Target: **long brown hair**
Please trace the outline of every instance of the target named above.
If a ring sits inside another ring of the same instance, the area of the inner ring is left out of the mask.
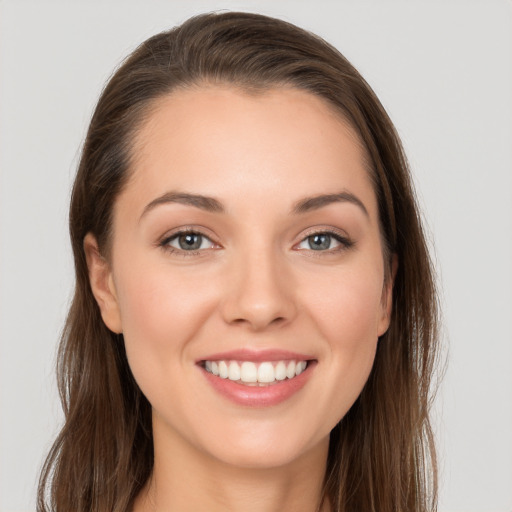
[[[394,283],[393,311],[389,330],[380,339],[373,369],[360,397],[331,433],[324,493],[335,511],[395,512],[435,510],[437,489],[435,453],[429,417],[432,373],[435,368],[437,347],[437,306],[433,274],[407,164],[399,138],[389,118],[368,84],[338,51],[319,37],[280,20],[245,12],[198,15],[178,27],[155,36],[142,43],[110,79],[101,96],[90,124],[73,190],[70,211],[70,231],[76,270],[76,289],[59,348],[58,383],[66,421],[47,458],[41,475],[38,498],[38,511],[77,512],[126,512],[151,474],[153,466],[151,407],[131,376],[122,338],[105,327],[90,288],[83,243],[86,233],[94,233],[102,253],[108,258],[113,206],[130,173],[134,137],[141,122],[149,115],[156,100],[178,88],[207,83],[231,84],[246,90],[262,90],[282,86],[295,87],[323,98],[355,128],[367,151],[368,165],[378,199],[381,230],[387,258],[396,253],[399,264]]]

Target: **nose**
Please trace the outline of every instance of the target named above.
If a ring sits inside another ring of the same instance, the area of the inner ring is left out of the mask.
[[[227,323],[245,325],[253,331],[259,331],[279,325],[284,325],[292,321],[297,312],[294,290],[293,278],[283,261],[269,250],[265,253],[260,252],[240,255],[237,261],[232,264],[229,273],[229,283],[226,289],[226,294],[222,306],[222,316]]]

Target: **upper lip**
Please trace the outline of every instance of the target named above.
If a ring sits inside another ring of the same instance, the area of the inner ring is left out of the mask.
[[[205,361],[233,360],[258,362],[288,360],[304,361],[316,359],[310,355],[279,349],[261,349],[257,350],[253,349],[234,349],[236,350],[226,351],[208,355],[197,360],[198,363]]]

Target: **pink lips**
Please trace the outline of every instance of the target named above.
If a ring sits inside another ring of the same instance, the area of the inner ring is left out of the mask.
[[[312,356],[293,352],[284,350],[260,350],[238,349],[240,350],[235,350],[212,354],[197,361],[199,363],[206,360],[234,360],[260,362],[265,361],[292,360],[310,360],[314,359]]]
[[[316,360],[308,355],[282,350],[264,350],[256,351],[244,349],[213,354],[201,359],[197,363],[208,383],[220,394],[236,404],[251,407],[265,407],[277,405],[290,398],[306,384],[316,364]],[[203,366],[204,361],[221,361],[221,360],[262,362],[267,361],[280,361],[285,360],[308,361],[308,366],[301,374],[293,378],[274,382],[267,385],[257,386],[249,386],[214,375],[205,370]]]

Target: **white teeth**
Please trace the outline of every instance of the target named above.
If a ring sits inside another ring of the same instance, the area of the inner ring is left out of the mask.
[[[296,373],[296,365],[294,361],[290,361],[287,366],[286,371],[286,375],[289,379],[294,377]]]
[[[263,383],[269,383],[275,381],[275,372],[272,363],[268,362],[264,362],[259,365],[258,371],[258,382]]]
[[[276,365],[275,370],[275,376],[276,380],[281,381],[285,379],[286,377],[286,366],[284,362],[281,361]]]
[[[257,382],[257,369],[255,363],[244,361],[241,366],[241,381],[248,383],[253,383]]]
[[[299,375],[307,368],[307,361],[280,361],[256,363],[249,361],[245,361],[240,364],[236,361],[230,361],[222,360],[220,361],[205,361],[204,366],[205,370],[214,375],[222,378],[247,384],[253,384],[257,383],[266,384],[293,378]]]
[[[236,381],[240,380],[241,374],[240,366],[235,362],[233,361],[229,363],[228,372],[228,378],[231,380]]]
[[[227,365],[225,361],[221,361],[218,363],[219,373],[219,377],[223,378],[227,378],[228,376],[228,369]]]
[[[304,361],[300,361],[302,362],[297,363],[296,368],[296,372],[295,370],[296,376],[300,375],[300,373],[302,373],[306,367],[306,362]]]

